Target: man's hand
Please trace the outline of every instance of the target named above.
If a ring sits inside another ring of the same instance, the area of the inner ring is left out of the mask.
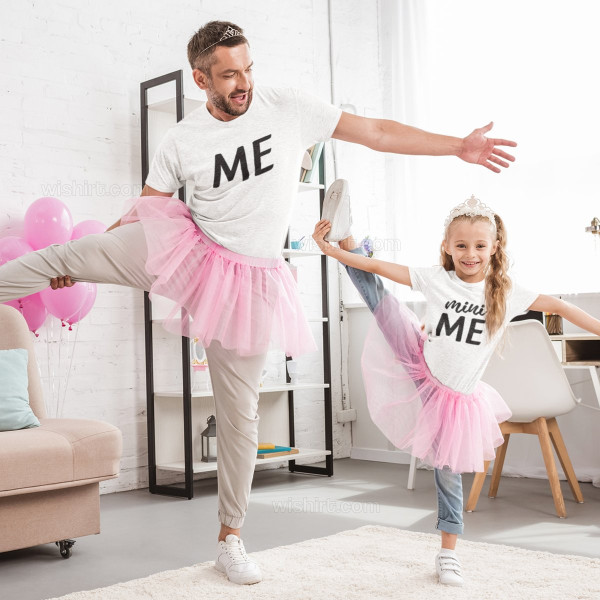
[[[331,228],[331,223],[327,220],[323,219],[316,224],[315,229],[312,235],[313,238],[321,250],[325,254],[329,254],[333,247],[330,243],[324,240],[324,237]]]
[[[50,287],[54,290],[66,287],[71,287],[76,284],[71,281],[71,277],[67,275],[67,276],[51,278],[50,283]]]
[[[500,173],[500,169],[493,164],[506,168],[510,165],[503,159],[513,162],[516,159],[511,155],[495,147],[501,145],[515,147],[517,142],[500,139],[487,138],[484,134],[491,130],[494,122],[490,122],[487,126],[476,129],[468,136],[463,139],[463,145],[458,157],[467,162],[481,165],[496,173]]]

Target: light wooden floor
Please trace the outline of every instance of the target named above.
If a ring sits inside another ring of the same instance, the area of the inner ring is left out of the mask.
[[[5,600],[42,600],[81,590],[96,588],[214,559],[218,526],[216,515],[216,479],[197,482],[194,500],[190,501],[151,495],[145,489],[101,496],[102,530],[101,535],[79,538],[69,560],[61,559],[54,544],[0,554],[0,599]],[[346,459],[334,461],[334,478],[289,473],[286,469],[256,473],[243,537],[248,553],[373,524],[426,532],[435,532],[436,498],[432,471],[418,470],[415,491],[406,490],[408,466]],[[588,484],[581,485],[585,503],[580,505],[573,501],[566,483],[562,484],[568,517],[560,520],[555,516],[553,500],[547,480],[503,478],[497,499],[487,499],[487,482],[475,513],[465,514],[465,539],[511,545],[552,552],[600,557],[600,489]],[[466,498],[473,475],[463,477]],[[470,565],[463,565],[467,576]]]

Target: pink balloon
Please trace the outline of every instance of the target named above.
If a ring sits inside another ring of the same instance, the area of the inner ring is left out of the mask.
[[[65,321],[81,309],[88,294],[87,283],[76,282],[72,287],[66,287],[55,290],[49,287],[39,292],[42,300],[49,313],[63,321]]]
[[[66,205],[57,198],[49,197],[42,197],[33,202],[26,211],[24,219],[24,237],[34,250],[44,248],[52,244],[63,244],[70,240],[73,228],[72,216]]]
[[[84,236],[92,234],[101,233],[105,232],[107,228],[104,224],[99,221],[95,220],[87,220],[81,222],[74,226],[72,231],[71,240],[79,239]]]
[[[87,291],[85,299],[80,309],[64,320],[72,325],[82,320],[91,310],[95,301],[97,293],[97,284],[86,282],[81,282],[80,285],[85,286]]]
[[[16,236],[8,236],[0,239],[0,265],[33,251],[33,249],[23,238]]]
[[[6,302],[5,304],[12,306],[21,312],[26,320],[30,330],[37,335],[37,331],[45,322],[47,315],[47,311],[45,306],[43,303],[39,293],[35,293],[19,300],[14,300]]]

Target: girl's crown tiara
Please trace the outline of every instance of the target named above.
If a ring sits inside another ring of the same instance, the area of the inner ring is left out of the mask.
[[[213,46],[227,39],[239,36],[244,36],[241,32],[235,29],[228,25],[225,31],[219,40],[203,49],[200,53],[201,54]]]
[[[495,215],[491,208],[472,195],[469,199],[453,208],[444,223],[444,228],[447,229],[451,222],[458,217],[463,215],[470,216],[482,216],[488,218],[495,229],[496,228]]]

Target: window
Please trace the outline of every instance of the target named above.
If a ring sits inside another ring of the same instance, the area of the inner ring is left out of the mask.
[[[518,161],[499,175],[453,158],[394,157],[386,175],[401,192],[402,200],[388,198],[384,201],[395,205],[396,226],[402,238],[402,250],[394,258],[400,263],[417,266],[437,265],[444,219],[453,206],[474,194],[497,211],[506,223],[514,276],[523,285],[542,293],[556,294],[599,291],[600,250],[594,235],[583,231],[594,216],[600,217],[600,187],[597,174],[600,170],[600,88],[597,75],[600,58],[600,3],[590,0],[569,3],[552,0],[506,0],[500,4],[479,0],[408,0],[403,2],[380,0],[380,20],[383,72],[391,74],[381,84],[389,87],[392,101],[385,116],[431,131],[462,137],[493,119],[496,124],[488,136],[513,139],[520,145],[513,151]]]

